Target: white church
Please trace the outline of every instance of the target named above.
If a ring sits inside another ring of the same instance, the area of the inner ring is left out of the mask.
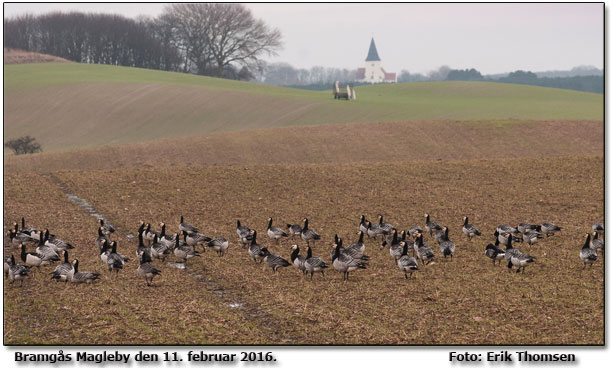
[[[365,68],[357,68],[357,74],[356,79],[358,82],[369,83],[396,83],[396,73],[389,73],[384,70],[381,65],[381,58],[380,60],[373,37],[371,41],[367,57],[365,61]]]

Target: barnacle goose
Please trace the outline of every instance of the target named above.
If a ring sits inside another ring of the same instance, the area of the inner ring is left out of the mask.
[[[141,251],[139,255],[140,263],[137,269],[138,274],[145,279],[147,286],[150,287],[155,276],[161,275],[161,271],[154,267],[151,263],[151,258],[145,252]]]
[[[22,286],[23,284],[23,280],[30,275],[29,274],[30,269],[28,266],[21,264],[17,264],[13,255],[11,255],[11,260],[9,265],[8,276],[11,284],[16,280],[20,280]]]
[[[289,224],[289,222],[286,226],[291,236],[293,237],[297,235],[301,235],[303,229],[301,228],[303,227],[298,224]]]
[[[250,243],[252,239],[251,240],[252,233],[251,235],[251,230],[248,226],[242,225],[241,224],[240,220],[237,220],[237,222],[236,231],[239,238],[239,239],[243,245],[243,248]]]
[[[115,232],[115,228],[110,224],[106,223],[105,222],[103,218],[101,218],[99,219],[100,227],[104,228],[103,229],[103,233],[106,235],[110,235],[110,234]]]
[[[339,239],[337,243],[333,245],[335,251],[332,257],[332,263],[334,268],[339,272],[343,272],[343,281],[348,280],[350,271],[351,272],[358,269],[363,269],[367,268],[367,264],[360,261],[351,257],[345,253],[341,252],[342,243],[342,239]]]
[[[278,227],[273,227],[272,224],[273,220],[270,216],[268,219],[267,234],[271,239],[274,239],[276,244],[278,244],[278,240],[283,237],[288,237],[288,234],[280,228]]]
[[[21,244],[20,243],[19,248],[21,252],[21,259],[26,265],[38,267],[43,264],[43,257],[40,255],[36,253],[30,253],[26,252],[26,246],[25,244]]]
[[[596,223],[592,225],[592,231],[595,232],[599,232],[597,233],[601,236],[604,236],[604,224],[602,223]]]
[[[294,266],[304,273],[306,273],[305,265],[306,257],[305,255],[299,255],[300,249],[298,245],[294,244],[293,246],[292,244],[292,250],[293,250],[290,256],[290,258]]]
[[[418,258],[421,260],[423,265],[430,264],[428,263],[432,262],[435,256],[433,251],[427,242],[424,242],[422,234],[416,234],[416,240],[414,244],[414,249],[416,253]]]
[[[219,256],[223,256],[227,251],[229,247],[229,242],[225,238],[219,237],[221,238],[216,238],[211,240],[207,243],[207,247],[213,248],[213,249]]]
[[[580,257],[581,259],[584,263],[584,269],[589,262],[590,266],[591,268],[593,264],[593,263],[597,261],[598,257],[597,251],[591,248],[590,247],[590,242],[591,238],[589,233],[586,233],[584,236],[586,240],[580,252]]]
[[[440,251],[443,255],[445,259],[447,256],[450,256],[452,260],[454,255],[456,246],[455,245],[452,241],[450,241],[448,234],[449,230],[447,226],[443,227],[443,232],[444,236],[443,239],[439,245],[439,247]]]
[[[101,250],[104,242],[110,244],[110,239],[106,236],[103,234],[102,227],[99,227],[98,230],[98,236],[95,240],[95,243],[97,247]],[[141,234],[142,232],[138,233]]]
[[[306,259],[304,264],[306,273],[311,273],[311,280],[312,280],[314,272],[322,272],[322,277],[326,277],[324,271],[328,266],[321,258],[312,256],[312,251],[311,247],[307,245],[307,254]]]
[[[497,237],[496,240],[495,244],[490,243],[486,246],[485,251],[485,255],[492,260],[494,266],[496,262],[496,260],[498,260],[500,265],[500,263],[505,255],[505,251],[501,248],[499,246],[499,242]]]
[[[415,258],[408,255],[409,243],[403,241],[399,244],[402,246],[402,251],[401,255],[397,260],[397,264],[400,270],[404,272],[405,279],[412,277],[413,272],[418,270],[418,264]]]
[[[536,231],[532,230],[528,230],[522,233],[522,238],[523,242],[528,243],[526,244],[532,245],[539,241],[538,240],[543,238],[542,234]]]
[[[51,279],[55,279],[59,282],[60,281],[69,282],[72,277],[74,273],[74,269],[72,263],[69,262],[69,258],[68,251],[64,251],[64,263],[58,265],[55,269],[51,274]]]
[[[426,229],[432,237],[433,232],[441,230],[442,228],[439,224],[433,221],[430,221],[430,215],[426,213],[424,216],[425,218],[425,227]]]
[[[532,224],[528,223],[519,223],[517,227],[517,230],[521,233],[523,233],[527,231],[532,230],[536,231],[537,229],[537,225]]]
[[[467,216],[464,216],[463,219],[464,223],[463,224],[462,230],[466,237],[470,240],[475,236],[481,236],[481,232],[472,224],[467,223],[469,220]]]
[[[160,259],[161,261],[165,261],[166,257],[170,254],[170,249],[166,243],[167,242],[162,242],[161,239],[167,239],[167,237],[162,238],[158,239],[158,237],[154,236],[153,242],[151,245],[150,249],[151,257],[154,258]]]
[[[195,256],[200,256],[200,253],[196,251],[192,248],[186,245],[181,245],[180,240],[179,234],[177,234],[175,240],[175,247],[173,251],[175,256],[179,259],[183,261],[183,263],[186,263],[188,259],[189,259]]]
[[[85,283],[91,283],[99,279],[101,274],[89,272],[82,272],[78,271],[79,261],[78,259],[74,259],[72,263],[73,263],[74,273],[70,280],[73,283],[78,283],[76,284]]]
[[[562,230],[562,228],[552,223],[546,222],[541,225],[541,231],[548,237],[555,234],[557,232]]]
[[[188,233],[188,234],[197,233],[198,233],[199,230],[193,225],[184,221],[184,217],[182,215],[180,221],[179,226],[179,230],[183,232],[184,231]]]
[[[320,239],[320,235],[318,234],[313,230],[308,228],[308,218],[304,218],[304,223],[303,230],[301,234],[302,239],[308,244],[306,245],[310,245],[310,243]]]
[[[256,263],[260,260],[260,263],[263,257],[259,255],[263,247],[259,244],[257,242],[257,231],[255,230],[251,230],[251,244],[249,245],[248,252],[249,254]]]
[[[366,224],[366,233],[369,238],[373,238],[376,240],[379,235],[384,236],[386,235],[385,231],[378,226],[373,224],[369,221],[367,221]]]
[[[380,213],[378,216],[379,220],[379,222],[378,226],[384,231],[386,235],[390,233],[394,228],[392,224],[391,223],[383,222],[383,217]]]
[[[260,251],[260,257],[262,257],[264,262],[269,266],[270,266],[274,273],[276,273],[277,269],[281,267],[285,267],[290,266],[290,263],[279,255],[272,253],[264,246]]]
[[[595,250],[598,251],[604,252],[604,246],[605,248],[604,240],[598,238],[599,234],[597,231],[592,232],[593,237],[590,243],[590,248]]]

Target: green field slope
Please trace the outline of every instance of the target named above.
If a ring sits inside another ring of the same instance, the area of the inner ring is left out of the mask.
[[[357,101],[334,101],[329,91],[319,92],[276,87],[176,73],[113,66],[64,63],[4,65],[4,126],[5,140],[26,134],[36,137],[46,151],[187,136],[199,135],[218,131],[249,130],[275,127],[360,122],[382,122],[424,120],[548,119],[559,120],[603,120],[603,95],[557,89],[494,83],[464,82],[409,83],[390,85],[364,86],[356,88]]]

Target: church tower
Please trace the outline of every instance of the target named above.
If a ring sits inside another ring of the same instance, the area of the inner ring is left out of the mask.
[[[396,73],[387,73],[381,66],[381,61],[373,38],[372,38],[366,59],[365,60],[365,68],[358,68],[357,75],[357,80],[360,82],[371,83],[392,82],[396,82]]]

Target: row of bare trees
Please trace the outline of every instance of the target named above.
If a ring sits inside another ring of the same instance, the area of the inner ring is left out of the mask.
[[[107,64],[140,67],[239,79],[253,78],[251,72],[259,67],[262,56],[275,54],[281,46],[281,33],[276,29],[272,29],[261,20],[256,19],[248,8],[240,4],[190,4],[170,4],[157,18],[141,17],[134,19],[109,14],[61,13],[57,12],[37,16],[27,15],[6,19],[4,23],[5,47],[34,51],[54,55],[78,62]]]

